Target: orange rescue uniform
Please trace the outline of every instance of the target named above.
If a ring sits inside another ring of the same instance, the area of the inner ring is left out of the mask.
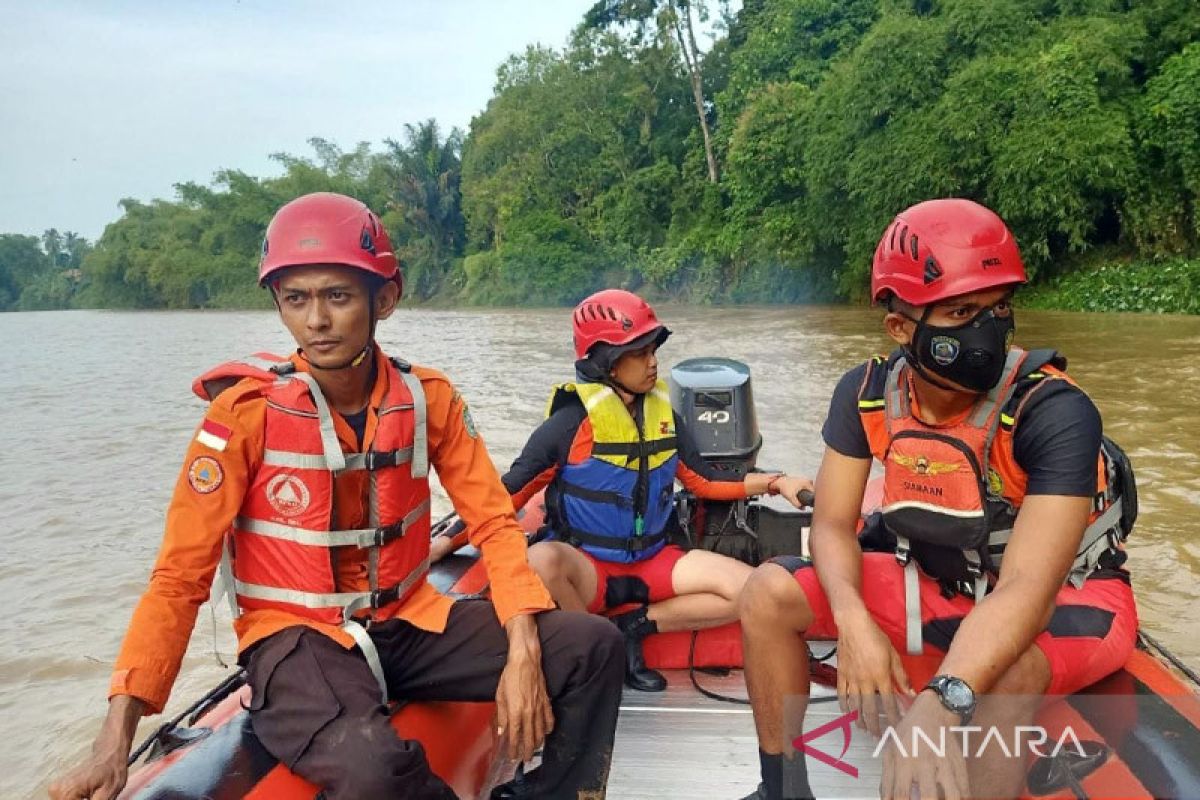
[[[225,442],[205,435],[192,440],[167,513],[164,539],[147,589],[137,605],[113,672],[109,695],[129,694],[147,703],[149,714],[163,709],[177,675],[201,604],[208,598],[226,533],[238,514],[251,481],[262,462],[266,402],[256,380],[243,380],[220,394],[210,405],[205,420],[231,432]],[[420,379],[426,396],[429,460],[466,525],[470,542],[479,548],[491,583],[491,598],[501,625],[516,615],[554,608],[550,595],[526,561],[526,543],[511,503],[481,438],[469,427],[467,405],[443,373],[414,365],[411,373]],[[234,621],[239,651],[290,626],[304,625],[324,633],[349,650],[355,640],[338,626],[317,622],[279,610],[265,609],[246,612]],[[335,529],[366,528],[368,472],[354,470],[334,478]],[[443,632],[453,600],[424,582],[399,609],[396,616],[425,631]],[[335,412],[334,423],[344,453],[369,450],[377,425],[376,411],[386,392],[385,355],[376,347],[377,378],[371,392],[363,445],[345,420]],[[339,591],[367,591],[366,551],[348,547],[335,550]],[[306,362],[293,355],[297,371],[310,371]]]

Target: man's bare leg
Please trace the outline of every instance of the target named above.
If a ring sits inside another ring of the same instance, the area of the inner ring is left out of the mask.
[[[795,757],[791,742],[801,734],[809,689],[808,656],[802,633],[812,624],[813,616],[803,591],[790,572],[782,566],[768,562],[755,569],[741,593],[739,608],[743,637],[746,682],[753,710],[763,774],[762,796],[770,798],[783,797],[783,759]]]

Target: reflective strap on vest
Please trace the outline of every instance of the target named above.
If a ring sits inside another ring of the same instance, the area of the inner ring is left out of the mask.
[[[912,655],[920,655],[923,651],[923,634],[921,614],[919,571],[916,560],[911,557],[910,543],[907,537],[897,536],[895,556],[903,566],[904,575],[905,630],[907,654]],[[973,577],[974,602],[979,603],[988,591],[988,578],[982,567],[979,554],[974,551],[963,551],[963,555],[967,562]]]
[[[337,436],[329,407],[314,377],[307,373],[297,372],[288,377],[295,380],[299,380],[307,386],[317,410],[320,431],[325,457],[325,468],[335,471],[343,470],[347,464]]]
[[[430,510],[430,500],[427,498],[412,510],[397,524],[368,528],[328,531],[320,531],[239,516],[235,524],[238,529],[254,534],[308,546],[329,547],[352,546],[363,548],[379,547],[388,542],[403,535],[407,529],[421,519]]]
[[[409,372],[400,372],[401,377],[404,381],[413,399],[414,427],[411,474],[413,478],[424,478],[428,476],[429,468],[427,430],[427,411],[425,394],[420,379]]]
[[[909,655],[920,655],[923,651],[923,638],[920,605],[919,573],[915,559],[909,559],[904,568],[906,636],[906,649]]]
[[[412,460],[413,451],[410,447],[389,451],[369,451],[365,453],[344,454],[344,466],[340,471],[345,472],[377,469],[388,466],[398,466]],[[268,449],[264,451],[263,465],[297,469],[307,469],[333,471],[324,455],[310,454]]]
[[[235,586],[237,594],[251,599],[291,604],[313,609],[342,608],[344,616],[348,617],[358,610],[382,607],[402,598],[428,573],[430,563],[427,557],[402,581],[389,589],[372,592],[342,592],[320,593],[254,584],[235,580]]]
[[[983,401],[979,403],[971,419],[971,426],[976,427],[983,427],[989,420],[993,411],[998,405],[1002,407],[1006,404],[1015,388],[1012,381],[1013,373],[1025,359],[1026,351],[1015,348],[1011,348],[1007,354],[1004,368],[1000,379],[995,386],[990,389]],[[985,453],[991,448],[985,445]]]

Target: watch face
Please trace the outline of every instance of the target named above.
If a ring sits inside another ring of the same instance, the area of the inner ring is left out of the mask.
[[[943,695],[949,705],[955,708],[964,710],[968,709],[973,705],[974,699],[972,690],[967,686],[965,682],[958,680],[951,680],[945,682],[943,689]]]

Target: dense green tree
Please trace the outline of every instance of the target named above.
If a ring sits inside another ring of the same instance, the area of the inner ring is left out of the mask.
[[[1190,0],[743,0],[735,14],[723,0],[598,0],[561,50],[533,46],[500,64],[492,97],[465,134],[442,131],[433,119],[406,126],[379,151],[313,139],[308,155],[275,154],[281,174],[263,178],[228,169],[206,184],[179,184],[173,201],[122,201],[122,215],[93,247],[70,232],[0,239],[0,309],[61,306],[184,307],[263,305],[270,301],[255,285],[255,266],[266,222],[281,204],[308,191],[338,191],[359,197],[381,213],[405,266],[411,297],[475,303],[566,303],[613,284],[693,302],[788,301],[862,297],[875,238],[898,209],[931,196],[964,196],[986,203],[1010,222],[1045,299],[1080,286],[1079,270],[1104,261],[1135,266],[1102,270],[1105,287],[1127,273],[1136,291],[1112,293],[1131,309],[1150,296],[1177,308],[1200,252],[1200,5]],[[1158,265],[1174,268],[1171,291],[1146,286]],[[700,26],[718,34],[702,53]]]

